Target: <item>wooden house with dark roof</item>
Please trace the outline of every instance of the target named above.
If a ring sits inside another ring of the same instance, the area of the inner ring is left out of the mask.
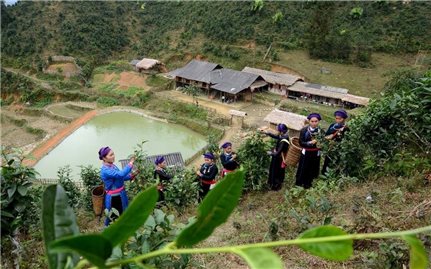
[[[348,90],[343,88],[339,88],[317,84],[308,83],[304,82],[296,82],[296,83],[288,87],[287,94],[289,98],[302,100],[311,101],[318,103],[329,105],[340,106],[343,104],[342,99],[348,92]]]
[[[217,69],[210,72],[210,98],[221,98],[223,95],[227,101],[231,100],[234,101],[241,100],[248,101],[252,101],[253,97],[253,92],[258,91],[267,90],[267,84],[262,77],[258,75],[225,68]]]
[[[287,88],[295,83],[299,81],[304,81],[303,77],[296,75],[275,72],[254,68],[249,67],[245,67],[242,71],[244,72],[256,74],[261,76],[268,84],[268,90],[273,93],[288,97],[287,96]]]
[[[210,87],[210,72],[217,69],[221,69],[223,67],[218,64],[209,62],[196,60],[192,60],[185,66],[181,68],[172,71],[168,73],[168,77],[174,78],[176,83],[175,87],[183,87],[188,85],[192,85],[208,91],[209,91]]]

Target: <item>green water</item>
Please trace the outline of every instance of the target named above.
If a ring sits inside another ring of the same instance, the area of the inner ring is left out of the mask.
[[[164,154],[174,152],[181,152],[184,160],[192,156],[206,144],[205,137],[183,126],[163,122],[146,118],[136,114],[125,112],[115,112],[95,117],[62,141],[59,145],[37,163],[34,168],[40,173],[40,178],[56,178],[57,168],[67,165],[71,166],[73,173],[73,178],[79,179],[80,165],[93,165],[97,167],[101,167],[101,162],[98,158],[98,149],[104,146],[109,146],[114,150],[116,157],[116,163],[120,167],[119,160],[127,158],[141,141],[146,140],[145,148],[148,155]]]

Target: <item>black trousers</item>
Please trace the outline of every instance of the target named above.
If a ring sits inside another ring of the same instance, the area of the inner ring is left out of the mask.
[[[211,184],[210,186],[210,184],[206,184],[202,182],[200,182],[200,186],[201,188],[199,192],[199,202],[201,202],[205,197],[209,191],[210,189]]]
[[[112,196],[111,201],[112,208],[115,208],[119,213],[121,215],[123,211],[122,201],[121,200],[121,196],[119,195],[117,196]],[[118,217],[114,212],[111,216],[112,219],[114,220],[118,218]]]
[[[282,159],[281,156],[273,156],[271,160],[271,164],[270,165],[268,183],[271,189],[276,191],[281,189],[285,178],[285,168],[281,168]]]
[[[301,154],[296,175],[296,185],[301,186],[305,188],[311,188],[313,179],[318,177],[320,168],[320,157],[317,151],[306,151],[305,154]]]

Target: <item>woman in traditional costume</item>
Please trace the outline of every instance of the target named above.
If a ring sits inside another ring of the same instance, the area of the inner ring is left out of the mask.
[[[199,200],[202,201],[209,191],[211,186],[217,182],[215,180],[218,173],[218,169],[214,161],[215,157],[212,153],[208,152],[203,155],[204,159],[204,163],[201,166],[200,170],[196,172],[198,179],[199,180],[201,189],[199,193]]]
[[[220,156],[220,158],[223,168],[221,175],[223,177],[228,173],[232,172],[239,167],[239,165],[237,161],[237,154],[232,151],[232,143],[230,142],[226,142],[220,147],[223,149],[223,153]]]
[[[277,140],[275,149],[268,153],[272,157],[270,166],[269,173],[268,183],[271,189],[272,190],[277,191],[281,189],[285,178],[285,169],[286,165],[285,161],[285,157],[288,151],[289,146],[290,142],[289,143],[288,129],[286,125],[281,123],[277,125],[277,129],[278,133],[277,134],[273,134],[269,132],[263,132],[267,135]]]
[[[320,114],[316,113],[310,113],[307,118],[310,124],[301,129],[300,134],[299,141],[302,148],[301,156],[300,158],[296,175],[296,185],[301,186],[305,188],[311,188],[313,179],[318,177],[319,173],[320,161],[320,154],[321,156],[320,148],[317,147],[317,138],[322,132],[319,125],[321,118]]]
[[[335,122],[330,125],[328,130],[326,131],[325,138],[336,143],[341,142],[346,132],[350,131],[347,125],[346,127],[346,120],[348,117],[347,111],[341,109],[334,112]],[[339,160],[336,153],[330,151],[326,154],[322,170],[322,174],[326,174],[328,172],[328,168],[332,166],[337,164]]]
[[[154,179],[158,179],[159,183],[157,187],[159,192],[159,201],[164,201],[165,196],[164,195],[165,188],[164,183],[172,179],[172,176],[167,173],[166,169],[167,165],[164,156],[160,156],[156,158],[155,162]]]
[[[108,226],[112,220],[114,220],[120,216],[126,209],[128,205],[128,199],[126,191],[124,186],[124,182],[133,179],[132,170],[135,159],[133,156],[128,164],[128,165],[121,170],[114,164],[115,160],[115,155],[113,151],[108,147],[104,147],[99,150],[99,159],[103,161],[100,173],[101,179],[103,180],[106,193],[105,198],[105,207],[110,213],[105,220],[105,226]],[[115,212],[110,212],[114,208],[118,212],[118,216]]]

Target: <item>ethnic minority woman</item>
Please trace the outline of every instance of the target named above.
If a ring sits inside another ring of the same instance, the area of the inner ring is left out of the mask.
[[[303,149],[302,150],[300,158],[296,175],[296,185],[301,186],[305,188],[311,188],[313,179],[318,177],[319,173],[320,163],[320,148],[317,147],[317,136],[322,132],[319,125],[321,118],[320,114],[316,113],[310,113],[307,118],[310,124],[301,129],[299,139],[300,144]]]
[[[100,175],[102,180],[103,180],[106,193],[105,198],[105,209],[108,209],[110,212],[114,207],[120,215],[125,211],[128,205],[128,199],[124,184],[125,181],[133,179],[132,173],[133,166],[135,159],[133,156],[127,166],[121,170],[114,164],[115,158],[114,152],[108,147],[104,147],[99,150],[99,159],[103,160],[103,164],[101,168]],[[119,217],[114,213],[112,213],[111,216],[107,216],[105,220],[105,226],[108,226],[111,221]]]
[[[212,153],[208,152],[203,155],[204,159],[204,162],[201,166],[200,170],[196,172],[200,184],[199,201],[202,201],[209,191],[211,186],[217,182],[215,180],[218,173],[218,169],[214,161],[215,157]]]
[[[272,157],[269,172],[268,184],[272,190],[277,191],[281,189],[285,178],[285,169],[286,165],[284,157],[288,151],[289,145],[289,137],[287,133],[288,129],[286,125],[279,123],[277,127],[278,134],[273,134],[269,132],[263,132],[267,135],[277,140],[276,147],[268,154]]]
[[[172,176],[167,173],[166,169],[167,165],[164,156],[160,156],[156,158],[155,162],[154,179],[158,179],[159,184],[157,186],[159,194],[159,201],[164,201],[164,193],[165,189],[163,184],[170,180],[171,180]]]
[[[330,125],[328,130],[326,131],[325,138],[331,141],[337,142],[341,142],[346,132],[350,131],[347,125],[346,127],[346,120],[348,117],[347,111],[341,109],[334,112],[335,122]],[[326,174],[328,172],[328,168],[332,166],[337,164],[339,160],[337,156],[336,152],[328,152],[325,157],[325,158],[322,170],[322,174]]]
[[[239,167],[239,165],[237,161],[237,154],[232,151],[232,143],[230,142],[226,142],[220,147],[223,149],[223,153],[220,155],[220,159],[223,166],[222,174],[221,174],[223,178],[227,173],[229,173],[233,171]]]

